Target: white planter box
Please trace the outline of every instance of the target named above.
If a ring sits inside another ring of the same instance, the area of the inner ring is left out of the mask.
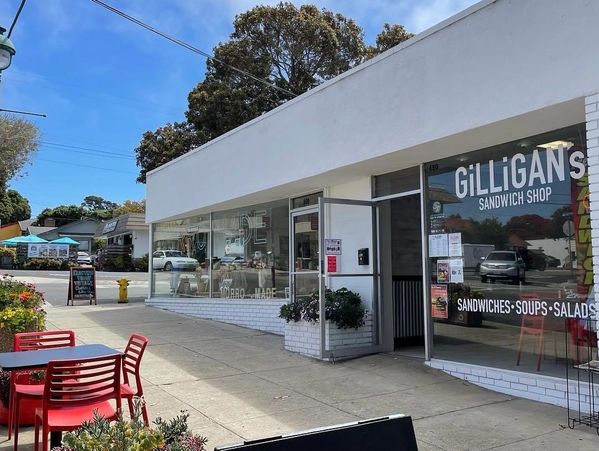
[[[320,358],[320,323],[313,323],[304,321],[294,322],[285,323],[285,349],[305,355],[313,357]],[[345,348],[365,346],[372,344],[372,320],[371,316],[368,312],[365,318],[365,325],[357,329],[340,329],[334,326],[327,321],[325,325],[325,332],[327,349],[333,352]]]

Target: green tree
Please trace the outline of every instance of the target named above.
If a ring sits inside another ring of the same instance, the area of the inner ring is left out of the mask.
[[[95,196],[91,195],[92,196],[86,196],[83,201],[81,205],[84,208],[90,211],[111,211],[118,207],[117,203],[107,200],[106,200],[99,196]]]
[[[153,132],[149,131],[145,132],[141,141],[137,148],[135,149],[137,164],[141,169],[137,181],[144,184],[146,180],[146,173],[155,168],[170,161],[207,141],[201,134],[196,131],[192,125],[185,123],[169,123]]]
[[[88,212],[83,207],[75,205],[63,205],[53,208],[45,208],[37,217],[36,224],[42,227],[46,218],[53,218],[57,227],[76,221],[88,216]]]
[[[23,220],[31,218],[31,209],[28,200],[16,191],[10,189],[0,193],[0,223],[5,224]]]
[[[376,36],[376,46],[370,50],[373,56],[383,52],[413,37],[414,35],[406,30],[404,26],[398,24],[392,25],[385,23],[381,32]]]
[[[38,148],[39,144],[39,132],[36,126],[32,123],[26,120],[6,115],[0,115],[0,192],[5,191],[7,182],[18,175],[22,168],[31,158]]]
[[[113,211],[113,217],[117,217],[129,213],[145,213],[145,207],[146,205],[145,200],[136,201],[132,200],[126,200]]]
[[[372,56],[410,37],[402,26],[386,24],[377,41],[376,47],[367,47],[364,42],[362,29],[351,19],[311,5],[295,6],[290,3],[280,3],[273,6],[257,6],[235,18],[234,29],[228,41],[213,48],[214,59],[208,60],[205,79],[189,93],[185,123],[168,124],[155,131],[146,132],[135,150],[140,171],[137,181],[145,184],[147,172],[247,122],[318,85],[356,66]],[[267,80],[281,90],[274,89],[247,75],[241,74],[230,66],[241,68],[256,77]]]
[[[477,239],[476,243],[493,244],[497,250],[505,249],[508,245],[508,241],[510,234],[509,229],[496,218],[488,218],[478,222],[474,222],[474,228]]]

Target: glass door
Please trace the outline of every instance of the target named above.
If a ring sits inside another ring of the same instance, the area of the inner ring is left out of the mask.
[[[321,355],[324,360],[382,352],[382,344],[379,287],[380,283],[378,257],[378,208],[375,203],[367,201],[327,198],[320,198],[319,202],[320,224],[320,253],[323,257],[320,263],[321,282],[320,287],[320,318],[323,318],[328,304],[347,296],[352,297],[351,291],[360,297],[365,314],[359,327],[339,327],[331,321],[321,321]],[[322,301],[327,294],[333,298],[327,303]]]
[[[291,301],[297,300],[308,297],[319,292],[320,284],[320,270],[319,215],[317,206],[310,208],[306,208],[291,213],[291,225],[292,229],[290,234],[291,260],[290,268],[291,296]]]

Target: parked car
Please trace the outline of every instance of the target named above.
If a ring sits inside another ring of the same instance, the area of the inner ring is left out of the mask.
[[[160,250],[154,252],[152,256],[153,269],[163,269],[164,271],[179,270],[183,271],[187,270],[192,271],[196,270],[200,263],[196,259],[188,257],[182,252],[178,250]]]
[[[554,268],[560,267],[561,263],[560,259],[554,257],[549,255],[546,255],[545,257],[547,265],[547,267]]]
[[[540,271],[544,271],[547,266],[546,256],[542,250],[528,249],[524,248],[520,248],[518,251],[522,258],[526,266],[527,270],[535,269]]]
[[[514,251],[493,251],[481,262],[480,267],[481,282],[487,282],[488,279],[507,279],[511,280],[515,283],[521,282],[525,282],[526,265],[518,252]]]
[[[77,264],[82,265],[92,265],[92,261],[90,256],[87,252],[79,251],[77,253],[77,261],[76,259]]]

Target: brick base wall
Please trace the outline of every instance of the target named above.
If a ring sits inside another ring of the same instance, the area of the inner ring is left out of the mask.
[[[510,395],[568,408],[567,383],[565,379],[554,377],[508,370],[436,359],[425,363],[434,368],[439,369],[451,375],[488,389]],[[579,383],[575,380],[570,380],[569,389],[569,397],[570,409],[589,412],[591,395],[589,384],[585,382]],[[595,383],[594,404],[599,403],[599,386]],[[578,394],[580,392],[580,406]]]
[[[317,358],[320,358],[320,324],[302,321],[296,322],[285,323],[285,349],[305,355]],[[327,342],[327,349],[333,351],[351,347],[366,346],[372,343],[372,319],[369,313],[365,319],[365,325],[357,329],[340,329],[332,325],[327,321],[325,326]]]
[[[181,314],[228,323],[280,335],[284,335],[285,321],[279,317],[280,307],[288,301],[284,299],[229,299],[207,298],[152,298],[146,300],[146,305]]]

